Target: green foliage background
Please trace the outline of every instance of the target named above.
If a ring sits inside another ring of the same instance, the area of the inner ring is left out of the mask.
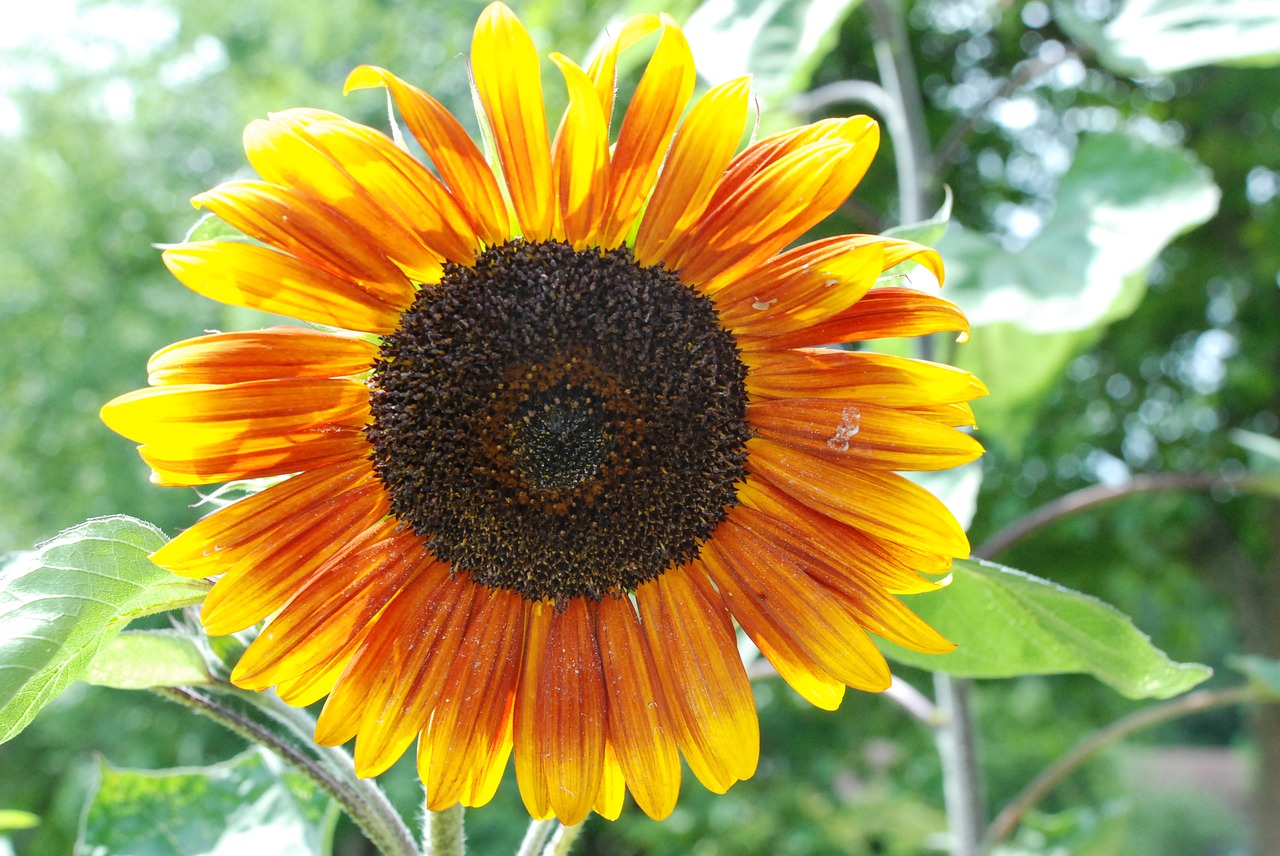
[[[385,103],[374,94],[340,95],[347,70],[366,61],[391,68],[468,116],[464,58],[480,3],[269,0],[228,5],[178,0],[80,3],[79,22],[110,16],[128,37],[71,35],[5,49],[0,55],[0,107],[12,106],[21,123],[0,135],[0,397],[0,552],[24,549],[90,516],[128,512],[172,532],[198,517],[196,493],[152,488],[133,450],[96,419],[102,402],[145,383],[145,360],[154,349],[205,330],[262,326],[264,319],[190,295],[165,272],[151,244],[180,240],[195,216],[186,199],[222,180],[249,172],[238,142],[242,126],[269,111],[304,105],[333,109],[375,125],[385,124]],[[1210,172],[1222,195],[1214,218],[1132,272],[1141,302],[1068,339],[1024,335],[1002,353],[977,330],[972,348],[991,363],[992,402],[977,412],[989,450],[972,538],[975,544],[1038,505],[1077,488],[1151,471],[1243,473],[1246,460],[1227,429],[1275,434],[1280,424],[1280,178],[1276,153],[1280,100],[1274,68],[1217,65],[1133,78],[1110,70],[1083,38],[1117,10],[1108,2],[916,0],[906,15],[923,90],[929,140],[947,158],[937,173],[954,191],[954,220],[1002,251],[1019,252],[1056,209],[1062,177],[1086,135],[1122,130],[1153,145],[1182,147]],[[836,715],[810,709],[780,682],[757,683],[764,742],[760,774],[714,799],[688,777],[677,813],[658,825],[629,812],[618,824],[591,822],[578,853],[656,854],[928,854],[943,826],[937,765],[928,734],[897,708],[871,696],[852,695]],[[1224,658],[1235,650],[1280,657],[1275,501],[1220,492],[1132,499],[1074,517],[1023,542],[1001,559],[1115,603],[1175,659],[1210,663],[1229,681]],[[15,741],[0,746],[0,775],[0,808],[34,811],[41,826],[9,834],[19,853],[69,853],[88,789],[101,773],[94,753],[113,766],[154,769],[229,760],[244,744],[185,711],[147,695],[76,685]],[[1248,834],[1228,810],[1136,793],[1115,776],[1120,756],[1110,756],[1068,781],[1023,831],[1022,852],[1201,854],[1242,846]],[[978,698],[989,803],[996,806],[1083,733],[1135,706],[1088,678],[1060,677],[984,683]],[[796,118],[786,92],[877,76],[865,10],[853,9],[827,37],[818,62],[765,101],[767,129]],[[532,0],[514,5],[540,45],[581,59],[606,23],[651,4]],[[887,143],[866,182],[825,231],[880,231],[900,221],[892,149]],[[513,782],[507,782],[492,806],[469,816],[474,853],[511,851],[525,826]],[[1223,746],[1248,742],[1239,712],[1227,709],[1161,731],[1154,740]],[[411,764],[402,762],[386,776],[390,795],[412,820],[418,795]],[[1060,358],[1023,399],[1004,398],[997,375],[1012,389],[1034,374],[1051,340]],[[1188,828],[1153,850],[1134,847],[1176,819]],[[355,830],[339,826],[336,853],[365,853]],[[684,21],[697,4],[679,0],[663,7]],[[925,687],[929,677],[905,668],[906,679]]]

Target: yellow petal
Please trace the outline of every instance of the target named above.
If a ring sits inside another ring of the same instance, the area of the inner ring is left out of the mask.
[[[249,381],[294,378],[334,378],[360,374],[369,370],[378,353],[377,346],[361,338],[298,327],[277,327],[259,331],[214,334],[193,338],[167,346],[154,354],[148,363],[149,383],[153,385],[202,384],[229,384]]]
[[[476,26],[472,44],[472,71],[477,91],[492,129],[499,159],[523,237],[535,241],[549,240],[558,233],[558,207],[555,203],[552,172],[538,56],[532,40],[511,10],[502,3],[493,3],[484,10]]]
[[[497,244],[511,237],[511,227],[499,184],[483,155],[458,121],[439,101],[381,68],[365,65],[354,69],[345,81],[344,92],[380,86],[387,87],[409,128],[435,166],[445,184],[457,198],[464,199],[481,237],[488,244]]]
[[[568,89],[570,102],[555,142],[554,158],[557,192],[566,240],[576,249],[580,250],[595,242],[608,198],[609,178],[609,150],[608,127],[597,95],[589,78],[577,65],[562,55],[553,53],[551,57],[564,75]]]
[[[704,212],[741,139],[748,118],[750,91],[750,77],[743,77],[714,87],[700,98],[682,122],[675,136],[637,234],[635,249],[637,260],[644,264],[655,264],[662,259],[667,248],[688,232]]]
[[[620,245],[634,226],[642,206],[649,195],[676,126],[693,91],[696,75],[692,55],[683,33],[673,20],[664,14],[660,16],[663,28],[661,39],[625,114],[614,151],[610,176],[611,187],[608,217],[602,230],[601,245],[609,249]]]

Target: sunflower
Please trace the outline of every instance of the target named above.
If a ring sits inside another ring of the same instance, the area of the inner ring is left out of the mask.
[[[969,402],[986,391],[970,374],[942,365],[832,345],[967,329],[963,315],[949,302],[880,276],[908,258],[942,275],[937,254],[910,241],[854,234],[786,248],[851,194],[877,150],[878,126],[866,117],[822,121],[740,146],[751,107],[747,77],[713,87],[691,105],[695,68],[684,34],[668,16],[633,17],[586,70],[555,53],[570,99],[554,139],[548,135],[535,45],[512,12],[498,2],[484,10],[473,36],[471,70],[492,162],[437,100],[379,67],[356,68],[346,90],[385,87],[434,171],[384,134],[328,112],[296,108],[250,124],[244,138],[258,180],[229,181],[193,200],[252,239],[197,241],[167,249],[164,262],[187,287],[216,300],[315,324],[206,335],[165,347],[149,362],[150,387],[118,397],[102,410],[108,426],[136,442],[158,485],[184,486],[288,476],[196,523],[153,556],[156,563],[186,577],[220,576],[202,609],[208,633],[229,634],[268,620],[233,672],[233,682],[305,706],[327,697],[315,733],[322,745],[354,740],[357,772],[376,776],[416,743],[429,809],[489,801],[513,752],[520,791],[531,815],[576,823],[592,811],[616,818],[627,788],[643,811],[661,819],[675,807],[683,760],[716,793],[753,774],[759,753],[756,709],[737,643],[735,623],[803,698],[834,710],[847,687],[883,691],[891,676],[869,633],[919,651],[944,652],[952,646],[896,598],[937,587],[929,578],[969,549],[961,528],[936,498],[897,473],[948,468],[978,457]],[[610,128],[618,53],[657,33],[656,45],[615,137]]]

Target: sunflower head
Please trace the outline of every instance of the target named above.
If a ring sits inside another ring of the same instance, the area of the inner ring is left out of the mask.
[[[414,742],[430,809],[487,802],[513,752],[520,789],[531,814],[576,823],[592,810],[616,818],[626,790],[655,819],[674,809],[682,756],[700,782],[718,793],[756,769],[759,726],[736,638],[739,628],[802,696],[827,709],[838,705],[846,688],[885,689],[890,673],[868,634],[931,653],[951,647],[897,598],[935,588],[929,578],[968,550],[963,531],[938,501],[898,473],[951,467],[979,456],[968,402],[986,392],[973,376],[946,366],[855,349],[865,340],[967,330],[962,313],[941,298],[880,277],[909,258],[943,278],[937,254],[910,241],[855,234],[790,246],[847,198],[871,162],[879,131],[867,116],[822,121],[740,146],[751,106],[748,79],[726,82],[693,99],[695,66],[681,29],[666,15],[633,17],[585,68],[552,53],[570,98],[554,135],[548,134],[536,48],[512,12],[496,2],[478,20],[470,65],[491,151],[486,156],[439,101],[379,67],[356,68],[346,89],[385,87],[431,164],[421,163],[384,133],[319,110],[286,110],[247,127],[245,149],[260,179],[224,183],[194,200],[254,240],[193,242],[165,251],[165,262],[183,284],[214,299],[318,324],[203,336],[165,347],[150,361],[150,386],[108,403],[103,420],[135,442],[160,485],[196,485],[273,476],[287,478],[196,523],[157,553],[154,561],[182,575],[219,577],[201,613],[210,634],[232,633],[270,619],[231,676],[242,688],[275,688],[294,705],[327,699],[316,729],[320,743],[354,742],[360,774],[383,772]],[[614,74],[620,52],[648,47],[653,51],[629,106],[614,111]]]

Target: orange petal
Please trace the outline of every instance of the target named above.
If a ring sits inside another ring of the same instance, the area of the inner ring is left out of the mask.
[[[160,486],[185,487],[291,474],[339,464],[368,455],[369,445],[361,429],[335,428],[320,432],[310,429],[251,438],[229,436],[196,448],[189,445],[147,444],[138,447],[139,456],[152,469],[151,482]]]
[[[390,333],[398,327],[400,314],[397,309],[374,297],[356,285],[292,257],[263,247],[235,241],[212,241],[187,244],[165,250],[163,258],[172,273],[186,286],[196,292],[217,301],[292,317],[305,321],[370,333]]]
[[[954,304],[940,297],[904,287],[882,287],[873,289],[855,304],[809,328],[755,340],[743,339],[743,349],[768,348],[788,348],[861,341],[884,338],[908,338],[943,332],[958,332],[960,342],[968,339],[969,324],[963,312]]]
[[[365,631],[356,635],[346,644],[337,648],[311,668],[291,678],[281,681],[275,688],[282,701],[296,707],[305,707],[317,702],[331,692],[354,653],[362,642],[370,627],[366,627]]]
[[[597,95],[589,78],[579,67],[566,57],[554,53],[550,56],[564,75],[569,92],[570,103],[555,141],[554,156],[557,190],[566,239],[579,251],[594,242],[608,201],[609,175],[609,137],[607,124]]]
[[[456,654],[470,610],[475,588],[468,579],[450,579],[448,564],[434,561],[413,578],[381,613],[341,679],[339,692],[348,698],[336,703],[317,733],[332,739],[331,730],[345,725],[357,732],[354,758],[357,774],[366,778],[378,775],[393,764],[427,725],[445,685],[445,677]],[[358,711],[358,727],[333,719],[352,706]]]
[[[709,208],[695,227],[673,244],[669,254],[668,266],[681,270],[681,278],[690,283],[708,284],[706,290],[715,292],[709,281],[746,260],[768,258],[830,212],[816,203],[830,182],[849,183],[840,177],[847,161],[859,149],[843,141],[827,141],[812,144],[789,154],[752,176],[718,208]]]
[[[493,3],[484,10],[476,26],[471,50],[472,70],[477,92],[493,131],[494,141],[523,237],[536,241],[550,240],[559,232],[538,55],[532,40],[512,11],[502,3]]]
[[[524,606],[519,596],[508,591],[478,587],[477,597],[466,629],[445,681],[446,692],[431,718],[429,763],[419,771],[426,788],[428,810],[437,811],[459,802],[468,807],[486,804],[496,790],[512,748],[512,715],[524,640]]]
[[[722,794],[735,782],[750,777],[757,767],[759,752],[759,730],[752,692],[736,646],[736,639],[727,610],[700,570],[674,568],[638,588],[636,594],[641,619],[664,698],[672,706],[670,719],[677,742],[696,777],[711,791]]]
[[[796,139],[810,141],[796,147],[780,146],[781,157],[764,157],[758,170],[748,173],[735,169],[738,159],[729,168],[702,222],[671,250],[682,257],[676,267],[683,268],[685,281],[701,283],[709,293],[750,271],[832,213],[846,199],[868,169],[878,144],[878,125],[865,117],[856,117],[833,124],[822,133],[800,134]],[[705,241],[712,239],[722,243],[737,235],[732,254],[720,258],[706,248]]]
[[[330,377],[255,381],[224,385],[188,384],[146,388],[119,396],[103,407],[101,416],[109,427],[132,440],[144,443],[159,443],[176,448],[194,448],[231,435],[251,437],[318,427],[362,427],[368,420],[368,389],[358,382]]]
[[[662,697],[651,656],[634,608],[629,598],[606,598],[600,602],[597,613],[597,634],[604,673],[608,705],[607,713],[610,742],[637,804],[652,818],[659,821],[669,815],[675,806],[680,786],[681,772],[678,752],[670,721],[672,715]]]
[[[663,28],[662,36],[625,114],[612,159],[610,205],[609,215],[601,234],[601,245],[609,249],[620,245],[634,226],[642,206],[649,195],[677,124],[692,94],[696,76],[692,54],[682,31],[670,17],[664,14],[660,18]]]
[[[900,471],[946,469],[969,462],[982,454],[982,447],[970,436],[919,416],[890,408],[829,398],[759,400],[748,407],[747,420],[760,436],[797,448],[826,459],[836,465]]]
[[[617,35],[605,49],[593,59],[588,69],[588,73],[597,92],[607,122],[611,117],[616,86],[616,65],[618,55],[639,41],[662,27],[662,23],[658,16],[646,13],[629,18],[618,30]]]
[[[757,436],[748,441],[748,467],[750,472],[767,479],[803,503],[833,518],[874,535],[921,549],[961,557],[968,556],[969,545],[963,530],[945,506],[932,494],[897,474],[846,467],[833,467],[826,460]]]
[[[245,629],[280,609],[327,561],[345,547],[348,533],[363,531],[387,514],[387,505],[380,485],[366,483],[331,495],[323,495],[304,512],[309,516],[292,519],[276,527],[263,538],[240,549],[228,548],[228,564],[217,569],[224,573],[202,605],[201,620],[209,635],[224,635]]]
[[[714,87],[701,97],[681,124],[676,134],[639,228],[635,244],[636,259],[642,264],[651,265],[661,261],[670,246],[688,232],[704,212],[728,163],[736,150],[746,126],[749,108],[750,77],[743,77]]]
[[[746,296],[732,301],[727,294],[731,287],[717,292],[717,303],[724,307],[720,314],[721,322],[739,336],[757,336],[772,337],[796,330],[803,330],[856,304],[873,286],[882,266],[883,250],[874,244],[843,250],[836,244],[818,253],[793,252],[777,256],[765,263],[759,274],[747,276]]]
[[[467,580],[450,580],[445,565],[432,565],[406,583],[371,626],[320,713],[316,728],[316,741],[324,745],[338,745],[357,736],[363,728],[363,750],[358,744],[359,770],[378,771],[382,756],[400,756],[389,748],[397,744],[401,753],[407,746],[402,734],[409,733],[409,739],[426,725],[468,616],[475,587]]]
[[[401,270],[379,249],[376,238],[342,213],[293,188],[282,187],[259,181],[242,180],[224,183],[193,198],[193,204],[207,209],[229,224],[251,236],[270,244],[334,275],[351,281],[373,296],[400,310],[407,309],[414,299],[414,288]]]
[[[398,189],[388,185],[392,178],[378,147],[351,139],[341,146],[332,134],[323,144],[307,126],[313,122],[320,133],[333,129],[339,119],[346,127],[354,124],[333,115],[316,111],[292,110],[273,116],[270,121],[256,120],[248,125],[244,133],[244,144],[249,161],[262,178],[271,183],[292,188],[342,212],[374,237],[379,248],[417,282],[436,282],[440,276],[442,248],[431,246],[410,228],[401,211],[387,207]],[[373,182],[367,187],[350,172],[349,168],[359,171],[362,164],[371,165]],[[332,146],[341,160],[328,150]]]
[[[167,346],[154,354],[148,363],[149,383],[155,386],[187,384],[229,384],[260,380],[310,378],[335,378],[361,374],[369,370],[378,354],[378,345],[354,336],[330,333],[299,327],[277,327],[259,331],[211,334],[190,339]]]
[[[385,518],[351,540],[350,545],[319,569],[251,644],[232,673],[231,680],[242,688],[260,690],[310,669],[336,647],[341,647],[363,630],[411,577],[435,562],[412,531],[397,532],[398,522],[393,518]]]
[[[844,609],[840,600],[806,574],[804,568],[776,545],[735,524],[730,516],[719,525],[714,536],[704,547],[702,561],[725,600],[729,610],[754,640],[758,635],[774,648],[786,652],[789,662],[807,661],[828,675],[851,687],[878,692],[888,687],[891,678],[886,662],[857,621]]]
[[[545,646],[541,652],[533,651],[531,656],[542,656],[533,714],[538,724],[534,734],[535,751],[544,758],[550,807],[558,819],[566,825],[582,822],[595,803],[602,783],[606,727],[605,688],[596,638],[594,618],[585,598],[573,598],[562,608],[554,608],[547,629]]]
[[[434,253],[459,263],[470,264],[480,244],[469,215],[431,172],[381,132],[338,116],[319,119],[310,118],[309,111],[291,110],[272,115],[272,122],[286,127],[336,162],[382,211],[405,227]]]
[[[344,92],[380,86],[388,88],[406,123],[455,197],[463,199],[482,239],[490,245],[500,243],[511,236],[511,227],[499,184],[481,153],[462,126],[440,102],[381,68],[365,65],[354,69],[345,81]]]
[[[970,373],[946,365],[881,354],[830,349],[780,350],[744,352],[742,359],[748,368],[747,387],[749,393],[768,398],[820,397],[846,399],[889,407],[914,408],[968,401],[987,394],[985,386]]]
[[[823,557],[827,567],[838,570],[847,583],[854,586],[874,586],[896,594],[936,591],[938,584],[920,575],[924,573],[944,573],[951,565],[951,557],[934,552],[924,552],[874,536],[847,525],[805,505],[767,480],[755,478],[740,486],[739,498],[742,505],[758,512],[793,534],[794,542],[806,544],[815,554]],[[743,525],[751,525],[752,518],[746,516]]]
[[[514,759],[519,791],[527,810],[534,819],[545,819],[552,816],[550,789],[556,776],[555,766],[543,752],[541,732],[550,727],[539,714],[538,703],[540,688],[549,681],[544,664],[550,625],[556,606],[551,602],[526,603],[526,635],[523,661],[513,718]]]

